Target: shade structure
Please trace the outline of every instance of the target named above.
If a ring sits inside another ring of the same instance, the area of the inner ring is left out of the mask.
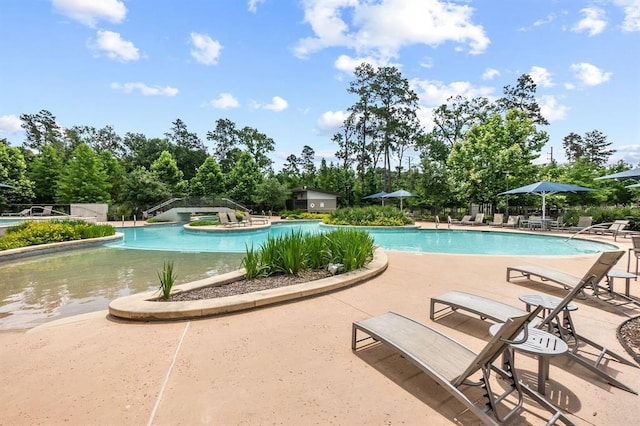
[[[384,191],[383,191],[381,192],[380,192],[363,197],[363,199],[381,199],[382,201],[382,205],[384,205],[384,198],[388,193]]]
[[[542,219],[545,220],[546,200],[546,196],[558,193],[563,193],[570,192],[575,193],[580,192],[597,191],[594,189],[574,185],[545,181],[541,181],[528,185],[524,186],[500,193],[497,195],[531,194],[542,196]]]
[[[10,185],[0,183],[0,188],[13,189],[14,189],[16,188]]]
[[[596,180],[603,179],[631,179],[640,180],[640,168],[637,168],[603,176],[596,178]]]
[[[400,200],[400,208],[402,211],[403,207],[403,199],[406,198],[410,197],[414,197],[415,195],[405,190],[398,190],[391,193],[389,193],[383,196],[383,198],[399,198]]]

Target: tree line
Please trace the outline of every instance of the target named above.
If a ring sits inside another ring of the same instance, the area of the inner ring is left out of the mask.
[[[52,113],[46,110],[20,116],[26,137],[20,147],[11,147],[6,139],[0,139],[0,181],[17,189],[0,191],[0,206],[23,204],[109,203],[111,217],[131,216],[172,197],[224,196],[255,210],[282,210],[294,187],[313,187],[339,194],[341,204],[360,204],[363,196],[383,190],[389,192],[403,187],[419,196],[408,201],[411,205],[436,212],[443,208],[462,207],[475,203],[504,207],[506,200],[496,194],[506,189],[542,180],[551,180],[604,189],[579,196],[569,194],[559,198],[561,203],[599,204],[605,202],[618,204],[631,202],[633,194],[620,183],[593,181],[596,177],[630,168],[623,162],[606,165],[614,151],[603,132],[594,130],[581,136],[572,132],[561,141],[568,161],[560,165],[554,160],[542,165],[532,164],[550,138],[543,128],[548,125],[536,100],[536,86],[529,74],[520,75],[515,86],[506,85],[500,98],[455,96],[433,111],[433,129],[427,132],[418,121],[418,96],[398,69],[391,66],[375,67],[364,62],[354,71],[354,77],[345,90],[355,98],[353,104],[347,107],[347,117],[332,138],[336,146],[335,161],[317,160],[314,148],[305,144],[299,154],[290,154],[280,171],[273,170],[274,139],[259,130],[248,126],[240,128],[231,120],[222,118],[205,134],[212,150],[178,117],[162,138],[150,138],[140,133],[117,134],[110,125],[100,129],[89,126],[61,127]],[[511,198],[510,205],[520,202]]]

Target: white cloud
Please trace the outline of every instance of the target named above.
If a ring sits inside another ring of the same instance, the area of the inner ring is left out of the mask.
[[[622,26],[622,30],[626,32],[635,32],[640,31],[640,0],[614,0],[614,4],[618,6],[623,8],[625,16]]]
[[[545,95],[540,98],[540,106],[541,114],[550,122],[559,120],[563,120],[567,118],[568,107],[560,104],[555,96]]]
[[[335,68],[341,71],[352,75],[356,68],[364,62],[368,63],[374,67],[374,69],[385,66],[389,63],[386,62],[378,61],[378,59],[371,57],[353,57],[343,54],[338,57],[334,63]]]
[[[596,7],[590,7],[584,8],[579,11],[585,16],[570,29],[575,32],[588,31],[590,37],[602,33],[606,27],[607,22],[604,10]]]
[[[210,101],[210,105],[218,109],[224,109],[235,108],[239,107],[239,103],[237,99],[233,95],[229,93],[221,93],[218,98]]]
[[[419,106],[416,112],[417,117],[422,126],[426,132],[432,131],[434,127],[433,116],[433,112],[434,108],[430,107]]]
[[[262,105],[262,108],[276,112],[279,112],[284,110],[288,108],[288,102],[284,99],[278,96],[274,96],[271,103],[270,104]]]
[[[110,85],[112,89],[119,90],[125,93],[131,93],[136,90],[140,92],[143,96],[168,96],[172,97],[178,94],[178,89],[168,86],[160,87],[162,86],[149,86],[143,83],[139,82],[131,82],[122,84],[114,82]]]
[[[222,49],[222,45],[217,41],[212,39],[209,35],[192,32],[190,36],[193,47],[190,54],[199,62],[206,65],[216,65]]]
[[[8,133],[15,133],[19,132],[23,130],[21,126],[22,125],[22,121],[18,116],[11,114],[5,115],[0,116],[0,131]]]
[[[491,87],[474,87],[472,83],[463,81],[459,81],[446,84],[439,81],[431,80],[421,80],[415,79],[410,82],[413,89],[420,99],[420,103],[425,106],[439,106],[446,103],[448,98],[458,96],[458,95],[469,98],[480,97],[490,97],[495,89]]]
[[[89,40],[88,47],[97,52],[103,52],[111,59],[123,62],[135,61],[140,58],[139,50],[135,47],[133,43],[122,39],[120,34],[115,32],[109,31],[98,30],[96,40]]]
[[[485,80],[491,80],[496,77],[500,76],[500,72],[498,70],[491,68],[486,68],[482,75],[482,79]]]
[[[532,66],[532,67],[528,74],[533,80],[536,84],[538,86],[546,87],[550,87],[554,86],[552,81],[551,74],[546,68],[537,66]]]
[[[319,131],[323,134],[333,135],[340,127],[348,116],[348,114],[340,110],[338,111],[327,111],[323,113],[317,122],[317,127]]]
[[[422,44],[435,47],[446,42],[453,42],[467,47],[471,54],[477,54],[485,51],[490,42],[482,26],[473,23],[472,18],[473,9],[468,6],[434,0],[383,0],[379,2],[373,2],[366,0],[304,0],[305,22],[310,24],[314,36],[299,40],[294,52],[299,56],[303,57],[328,47],[344,47],[355,50],[358,55],[374,56],[384,60],[396,57],[401,48],[416,44]]]
[[[576,78],[582,83],[587,86],[596,86],[602,84],[607,81],[611,78],[612,74],[611,72],[605,72],[594,65],[589,63],[581,63],[577,64],[572,64],[571,68],[574,73]]]
[[[119,0],[52,0],[52,4],[58,12],[87,26],[93,28],[96,26],[98,20],[105,20],[112,23],[120,23],[125,19],[127,11],[123,2]]]
[[[248,10],[253,13],[256,13],[257,11],[257,5],[265,2],[267,0],[249,0],[248,3]]]

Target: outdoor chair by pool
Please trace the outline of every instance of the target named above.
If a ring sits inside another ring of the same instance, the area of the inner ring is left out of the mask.
[[[510,215],[507,220],[507,222],[503,225],[506,227],[510,227],[515,229],[518,226],[519,222],[519,217],[521,216],[514,216]]]
[[[227,212],[219,212],[218,215],[220,224],[221,224],[225,227],[235,227],[240,225],[237,221],[230,221],[229,217]]]
[[[514,318],[509,318],[487,345],[477,354],[457,341],[423,324],[405,316],[392,312],[352,323],[352,351],[367,348],[380,343],[387,345],[411,362],[449,393],[485,424],[496,425],[509,419],[524,407],[524,393],[554,414],[548,425],[560,420],[567,424],[573,424],[569,418],[540,395],[520,382],[516,371],[512,366],[512,360],[508,347],[510,343],[520,343],[527,339],[527,328],[529,322],[539,310],[535,308],[532,313],[527,312]],[[492,371],[507,382],[498,386],[505,389],[499,396],[495,394],[492,386],[495,382],[491,378]],[[484,399],[469,395],[469,386],[482,388]],[[506,368],[502,369],[493,363],[504,353],[506,356]],[[505,400],[512,392],[518,400],[514,401]],[[358,338],[358,331],[366,333],[366,337]],[[524,331],[524,339],[518,339],[519,335]],[[357,346],[364,341],[369,343]]]
[[[606,235],[612,235],[615,241],[617,240],[617,236],[623,233],[624,228],[629,224],[630,220],[615,220],[614,222],[610,223],[597,224],[592,226],[591,231],[597,234]],[[608,227],[605,225],[609,225]]]
[[[637,394],[636,391],[625,385],[602,368],[611,358],[623,364],[639,368],[635,363],[615,353],[601,345],[577,333],[569,312],[577,308],[570,305],[574,298],[587,287],[596,285],[624,254],[623,250],[616,252],[604,252],[587,272],[573,287],[571,291],[562,299],[551,296],[543,296],[553,309],[549,306],[543,307],[550,312],[539,321],[532,323],[535,327],[549,331],[564,340],[570,348],[567,354],[571,359],[586,367],[611,384],[624,390]],[[497,322],[504,322],[507,318],[525,314],[527,311],[514,306],[477,295],[454,291],[430,299],[430,318],[433,320],[437,314],[444,312],[462,310],[479,315],[481,319],[490,319]],[[587,354],[593,357],[593,353],[599,353],[594,362]],[[446,305],[442,308],[436,311],[436,304]]]
[[[461,220],[457,220],[453,219],[452,220],[450,216],[448,216],[448,222],[451,224],[460,225],[465,224],[471,221],[472,216],[470,215],[464,215]]]
[[[474,220],[461,221],[463,225],[473,225],[471,226],[479,225],[483,225],[484,223],[484,213],[477,213]]]
[[[32,209],[32,215],[37,216],[52,216],[53,206],[48,206],[42,207],[34,206]],[[34,212],[33,209],[41,209],[41,211],[39,212]]]
[[[269,222],[268,218],[261,216],[253,216],[248,212],[245,213],[245,218],[250,225],[259,224],[268,224]]]
[[[620,308],[623,306],[633,304],[640,308],[640,301],[624,294],[614,291],[609,280],[605,288],[599,284],[610,270],[607,270],[593,285],[586,286],[581,293],[583,297],[594,301],[627,317],[632,316]],[[535,276],[540,278],[542,282],[552,282],[560,285],[565,289],[571,289],[580,283],[580,277],[565,272],[557,269],[536,265],[523,265],[507,267],[506,278],[508,282],[512,282],[512,273],[516,272],[520,273],[514,278],[525,278],[531,280],[531,276]],[[611,270],[614,265],[610,265]]]
[[[492,222],[489,223],[489,225],[494,226],[498,226],[502,227],[504,224],[504,214],[500,213],[496,213],[493,215],[493,219]]]
[[[234,223],[238,225],[244,226],[249,223],[246,219],[246,218],[241,219],[243,220],[238,220],[238,219],[234,211],[228,211],[227,213],[229,220],[229,222],[233,224]]]
[[[2,216],[29,216],[31,211],[31,209],[25,209],[19,212],[8,212],[2,213]]]
[[[569,227],[568,230],[572,232],[578,232],[584,230],[592,225],[592,221],[593,221],[592,217],[590,217],[580,216],[577,224],[574,226]]]

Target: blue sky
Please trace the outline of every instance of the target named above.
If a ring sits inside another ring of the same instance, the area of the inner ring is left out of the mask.
[[[330,139],[356,99],[346,91],[354,68],[365,60],[377,66],[396,65],[420,97],[420,119],[426,130],[431,129],[431,111],[453,95],[499,97],[505,85],[515,86],[520,75],[528,72],[538,84],[537,97],[549,124],[550,143],[544,148],[540,162],[547,162],[552,147],[555,160],[564,161],[562,138],[572,132],[582,135],[600,129],[618,152],[610,160],[622,159],[636,166],[640,161],[640,0],[598,0],[590,1],[534,0],[503,1],[371,0],[2,0],[0,7],[0,136],[16,146],[24,140],[18,116],[49,109],[61,126],[86,125],[101,128],[110,124],[121,137],[127,132],[142,133],[149,137],[162,137],[178,117],[209,146],[205,136],[219,118],[230,118],[239,127],[252,126],[276,141],[275,167],[278,171],[289,154],[299,155],[304,145],[312,146],[318,156],[331,161],[337,148]]]

